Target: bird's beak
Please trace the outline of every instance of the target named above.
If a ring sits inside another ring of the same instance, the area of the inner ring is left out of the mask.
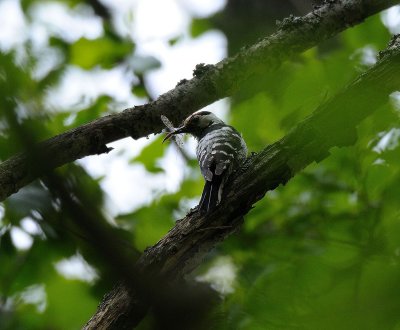
[[[165,137],[162,142],[163,143],[167,140],[171,138],[173,135],[182,133],[186,133],[186,127],[184,126],[177,128],[173,131],[168,133]]]

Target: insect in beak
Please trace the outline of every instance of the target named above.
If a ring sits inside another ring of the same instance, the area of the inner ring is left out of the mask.
[[[186,127],[184,126],[177,128],[173,131],[168,133],[165,137],[162,142],[163,143],[167,140],[171,138],[173,135],[182,133],[186,133]]]

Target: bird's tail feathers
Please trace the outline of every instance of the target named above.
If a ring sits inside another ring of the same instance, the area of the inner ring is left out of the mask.
[[[220,189],[222,181],[222,175],[215,175],[214,173],[213,179],[212,181],[208,181],[206,180],[202,195],[200,201],[199,206],[199,210],[203,212],[207,212],[211,210],[217,206],[220,200],[221,192],[220,194]]]

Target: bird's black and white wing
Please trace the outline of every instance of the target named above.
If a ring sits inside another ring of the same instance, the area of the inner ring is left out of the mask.
[[[206,180],[199,206],[200,210],[207,211],[213,208],[219,204],[222,198],[224,184],[225,184],[233,170],[237,169],[245,159],[247,154],[247,147],[242,137],[233,127],[225,125],[213,125],[199,140],[196,152],[202,174]]]

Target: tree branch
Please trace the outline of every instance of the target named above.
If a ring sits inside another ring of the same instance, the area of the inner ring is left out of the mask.
[[[400,87],[400,35],[394,37],[386,50],[381,52],[378,63],[335,96],[317,108],[312,115],[307,118],[283,138],[249,159],[242,172],[236,176],[228,190],[229,192],[224,201],[215,211],[204,215],[195,212],[178,221],[168,234],[152,247],[146,250],[138,262],[138,267],[149,272],[154,271],[172,280],[185,275],[197,267],[207,252],[233,232],[238,230],[243,220],[243,216],[251,209],[252,205],[263,197],[266,192],[286,183],[293,176],[310,163],[324,159],[329,155],[330,148],[350,145],[354,143],[357,137],[356,128],[361,121],[387,102],[389,94]],[[140,321],[147,306],[137,299],[134,294],[129,296],[125,287],[120,285],[107,295],[96,313],[86,325],[84,329],[130,329]],[[136,309],[142,314],[137,315]]]
[[[235,56],[224,60],[214,65],[197,65],[193,79],[179,83],[176,88],[162,95],[156,100],[148,104],[127,109],[120,113],[101,118],[40,143],[38,146],[47,164],[46,168],[41,171],[32,171],[27,153],[21,153],[5,161],[0,164],[0,202],[49,170],[86,156],[110,151],[106,144],[128,136],[136,139],[160,132],[162,127],[159,115],[164,114],[174,122],[180,122],[191,113],[211,103],[235,93],[246,80],[255,74],[273,72],[285,60],[312,47],[344,30],[361,22],[366,18],[380,11],[400,2],[400,0],[330,0],[303,17],[290,17],[281,22],[276,33],[241,51]]]

